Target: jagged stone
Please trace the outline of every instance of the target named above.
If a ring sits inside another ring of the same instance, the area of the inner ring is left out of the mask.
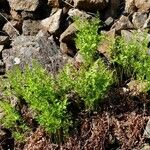
[[[41,28],[42,30],[42,27],[40,23],[40,21],[32,20],[24,20],[23,22],[22,31],[23,35],[36,35],[40,30]]]
[[[73,23],[61,34],[60,39],[60,48],[62,52],[68,54],[72,56],[74,56],[76,52],[75,51],[75,47],[74,40],[75,34],[77,31],[77,27],[76,29],[75,23]]]
[[[135,5],[135,0],[125,0],[125,12],[127,13],[131,13],[135,12],[136,8],[137,9]]]
[[[10,13],[13,19],[16,20],[21,20],[22,18],[21,14],[17,11],[13,10],[10,10]]]
[[[19,31],[21,31],[22,27],[22,23],[20,22],[11,20],[11,21],[6,23],[3,28],[3,32],[4,30],[12,39],[18,36],[19,35]]]
[[[68,15],[72,18],[77,17],[89,19],[93,17],[92,16],[88,14],[84,11],[80,11],[82,10],[72,8],[72,10],[71,8],[68,12]]]
[[[132,24],[133,22],[134,27],[138,29],[143,27],[144,23],[145,23],[145,19],[146,21],[148,17],[147,13],[143,12],[135,12],[133,15]]]
[[[60,27],[60,23],[62,15],[62,9],[58,9],[54,14],[47,18],[41,21],[42,26],[44,27],[52,34],[56,33],[59,29]]]
[[[111,17],[107,18],[105,21],[105,25],[110,26],[114,23],[114,19]]]
[[[138,11],[147,12],[150,10],[150,0],[135,0],[135,5],[138,9]]]
[[[111,29],[115,29],[117,31],[115,32],[120,32],[121,30],[132,29],[134,28],[132,23],[130,21],[128,17],[123,15],[122,15],[116,23],[114,23],[112,27],[111,28]]]
[[[149,28],[150,28],[150,13],[149,16],[145,22],[143,26],[144,29]]]
[[[11,8],[11,9],[16,10],[33,11],[35,11],[39,5],[40,3],[40,1],[38,0],[8,0],[9,4]]]

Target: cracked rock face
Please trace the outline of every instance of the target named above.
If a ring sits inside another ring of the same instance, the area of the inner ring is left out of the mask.
[[[40,3],[40,1],[38,0],[8,0],[9,4],[11,8],[11,9],[16,10],[33,11],[35,11],[39,5]]]

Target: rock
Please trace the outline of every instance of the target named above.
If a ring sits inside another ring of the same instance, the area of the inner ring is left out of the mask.
[[[133,37],[133,33],[128,30],[121,30],[121,36],[122,36],[127,40],[125,41],[130,41]]]
[[[36,35],[40,30],[41,28],[42,30],[42,27],[40,23],[40,21],[32,20],[24,20],[23,22],[22,31],[23,35]]]
[[[110,54],[111,56],[110,51],[110,47],[112,43],[113,40],[115,40],[115,29],[109,31],[105,33],[104,33],[106,37],[106,38],[98,47],[98,51],[102,54],[109,60],[110,58]]]
[[[114,23],[112,27],[111,28],[111,29],[115,29],[117,31],[115,32],[120,32],[121,30],[132,29],[133,28],[133,24],[130,22],[129,18],[123,15],[122,15],[118,21]]]
[[[11,20],[13,21],[8,22],[4,25],[3,30],[12,38],[17,37],[19,35],[19,31],[21,31],[22,25],[20,22],[16,21]]]
[[[68,43],[60,42],[60,48],[62,53],[65,54],[70,55],[68,56],[74,57],[76,53],[75,46],[76,45],[71,43],[73,42],[69,43],[68,41]]]
[[[57,13],[55,13],[49,17],[41,21],[41,24],[52,34],[56,33],[57,30],[58,32],[60,25],[60,23],[62,15],[62,9],[59,9],[55,12]]]
[[[0,45],[8,45],[9,43],[9,37],[7,36],[0,36]]]
[[[150,28],[150,13],[149,16],[145,22],[143,26],[144,29],[149,28]]]
[[[134,27],[138,29],[138,28],[142,28],[144,24],[146,19],[148,18],[148,15],[146,13],[142,12],[135,12],[133,15],[132,24],[133,22]]]
[[[15,20],[21,20],[22,18],[21,14],[17,11],[13,10],[10,10],[11,17]]]
[[[46,36],[45,34],[38,34],[38,36],[18,36],[17,39],[16,37],[12,43],[12,48],[10,49],[4,49],[2,52],[2,54],[3,60],[6,65],[6,72],[9,68],[10,69],[16,64],[23,68],[24,65],[32,63],[33,59],[37,60],[37,61],[43,65],[43,67],[47,68],[47,70],[55,74],[58,70],[58,69],[62,67],[65,62],[66,62],[67,58],[63,56],[60,52],[58,45],[57,47],[52,37],[51,38]]]
[[[98,11],[103,10],[107,7],[105,6],[108,6],[108,2],[110,1],[107,0],[73,0],[74,4],[74,7],[80,9],[87,11],[91,11],[94,12]]]
[[[92,16],[88,14],[84,11],[80,11],[79,9],[75,9],[73,8],[69,10],[68,13],[68,14],[71,18],[75,18],[76,17],[89,19],[93,17]]]
[[[145,128],[143,136],[145,139],[150,139],[150,119],[149,119]]]
[[[137,8],[136,8],[135,4],[135,0],[125,0],[125,12],[127,13],[131,13],[135,12]]]
[[[75,50],[75,48],[76,50],[74,41],[75,35],[75,34],[77,31],[75,23],[73,23],[61,34],[60,38],[59,42],[60,40],[60,48],[62,52],[68,54],[72,56],[74,56],[76,52]]]
[[[150,8],[150,0],[135,0],[135,5],[138,9],[138,11],[147,12],[149,12]]]
[[[150,150],[150,145],[147,143],[146,142],[140,150]]]
[[[75,57],[75,61],[80,64],[81,63],[85,62],[84,61],[84,60],[81,54],[79,53],[77,53]]]
[[[0,62],[0,75],[4,75],[5,73],[5,65],[3,61],[1,59]]]
[[[20,11],[18,10],[31,11],[35,11],[39,5],[40,4],[40,0],[8,0],[10,6],[12,10],[17,10]]]
[[[110,26],[113,24],[114,20],[112,17],[110,17],[105,20],[105,25]]]
[[[132,80],[127,84],[129,91],[130,89],[130,94],[134,96],[138,95],[143,92],[144,92],[145,88],[147,87],[147,83],[143,81],[144,82],[136,80]]]
[[[4,45],[0,45],[0,53],[1,53],[4,47]]]
[[[76,31],[77,33],[77,29],[75,23],[73,23],[61,34],[60,38],[60,42],[67,42],[74,38],[75,36]]]
[[[61,2],[61,0],[48,0],[48,5],[53,8],[54,8],[57,7],[55,8],[60,8]]]

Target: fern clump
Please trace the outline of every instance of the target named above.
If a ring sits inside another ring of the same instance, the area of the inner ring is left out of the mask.
[[[70,116],[66,114],[67,105],[68,105],[65,95],[59,95],[59,90],[55,84],[55,80],[52,75],[48,74],[46,70],[41,67],[38,63],[33,63],[32,66],[27,65],[24,69],[23,73],[18,67],[14,69],[8,74],[8,78],[12,87],[12,90],[14,90],[16,95],[23,98],[31,109],[36,113],[36,117],[35,118],[40,125],[48,132],[51,133],[56,133],[58,130],[62,129],[67,130],[70,124],[68,120],[68,116]]]
[[[78,31],[76,35],[75,41],[77,49],[79,49],[79,52],[82,56],[86,63],[87,64],[89,64],[95,60],[95,57],[97,53],[97,49],[98,45],[102,38],[102,35],[99,34],[98,31],[100,25],[100,21],[99,18],[94,18],[90,20],[85,19],[81,20],[82,19],[76,19],[76,21],[75,21]]]
[[[85,103],[86,109],[91,110],[96,109],[99,105],[99,104],[107,93],[109,89],[113,82],[113,75],[112,71],[108,70],[104,64],[102,60],[98,59],[94,64],[90,66],[90,68],[86,70],[85,68],[81,69],[74,86],[75,87],[75,91],[82,99]]]
[[[135,32],[137,33],[134,33],[130,40],[128,40],[124,37],[121,37],[123,36],[117,38],[115,44],[114,42],[113,46],[111,50],[112,54],[112,62],[119,65],[118,68],[120,68],[120,76],[122,75],[121,72],[122,72],[129,78],[131,78],[137,80],[146,81],[148,85],[150,82],[150,68],[149,70],[150,62],[150,56],[148,53],[148,41],[147,34],[145,31],[144,33],[140,32]]]
[[[11,130],[12,131],[12,135],[15,140],[18,141],[23,142],[25,140],[26,136],[26,135],[29,131],[30,130],[28,126],[24,123],[21,117],[15,108],[12,107],[10,103],[4,101],[0,101],[0,107],[3,111],[4,115],[1,119],[0,122],[3,128],[6,128]]]

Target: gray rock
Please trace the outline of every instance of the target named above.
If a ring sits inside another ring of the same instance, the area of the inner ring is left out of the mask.
[[[150,150],[150,145],[147,143],[146,142],[140,150]]]
[[[31,11],[35,11],[39,5],[40,3],[40,1],[38,0],[8,0],[10,6],[12,10],[18,10]]]
[[[133,15],[132,24],[133,22],[134,27],[138,29],[143,27],[143,26],[145,22],[145,21],[148,17],[147,13],[141,12],[135,12]]]
[[[145,22],[143,26],[144,29],[149,28],[150,28],[150,13],[149,16]]]
[[[135,5],[138,9],[138,11],[144,12],[148,12],[150,9],[150,0],[135,0]]]
[[[56,33],[59,29],[60,27],[60,23],[62,15],[62,9],[58,9],[56,12],[56,13],[53,14],[49,17],[41,21],[42,26],[46,28],[47,30],[48,31],[52,34]]]
[[[147,139],[150,139],[150,119],[149,119],[145,128],[144,132],[143,137]]]
[[[5,45],[0,45],[0,54],[2,50],[3,50],[4,46]]]
[[[5,62],[6,66],[6,72],[9,68],[10,70],[16,63],[18,66],[18,63],[20,67],[24,67],[25,64],[29,64],[32,63],[33,59],[37,60],[40,63],[49,71],[53,73],[55,73],[59,70],[58,69],[62,67],[65,62],[66,62],[67,58],[63,56],[60,52],[58,45],[57,47],[53,39],[41,34],[38,34],[38,36],[18,36],[17,39],[16,37],[12,43],[12,48],[10,49],[4,49],[2,52],[3,61]]]
[[[68,15],[72,18],[77,17],[89,19],[93,17],[92,16],[88,14],[84,11],[79,11],[81,10],[73,8],[68,11]]]
[[[61,34],[60,38],[60,42],[67,42],[71,40],[75,37],[75,32],[76,34],[77,30],[75,23],[73,23]]]
[[[21,20],[22,18],[21,14],[17,11],[13,10],[10,10],[11,17],[15,20]]]
[[[105,20],[105,24],[108,26],[111,26],[113,24],[114,20],[112,17],[110,17]]]
[[[0,45],[8,45],[9,43],[9,37],[7,36],[0,36]]]
[[[74,4],[74,7],[84,10],[89,11],[95,11],[93,12],[103,10],[107,7],[105,6],[108,6],[108,2],[110,1],[107,0],[73,0]]]
[[[136,8],[135,4],[135,0],[125,0],[125,11],[126,13],[130,13],[135,12]]]
[[[130,41],[132,39],[133,35],[133,33],[128,30],[121,30],[121,36],[122,36],[128,41]]]
[[[4,31],[11,37],[9,38],[13,38],[12,39],[18,36],[19,36],[19,30],[21,30],[22,26],[21,22],[15,21],[11,20],[13,21],[8,22],[4,25],[3,30]]]
[[[122,30],[131,29],[133,28],[133,24],[130,22],[129,18],[123,15],[122,15],[117,22],[115,22],[111,28],[111,29],[115,29],[117,33],[118,32]]]
[[[32,20],[24,20],[23,22],[22,31],[23,35],[31,35],[32,36],[37,34],[42,27],[40,23],[40,21]]]
[[[61,34],[60,39],[60,48],[62,52],[68,54],[72,56],[74,56],[75,52],[76,54],[74,41],[75,35],[75,34],[77,31],[76,27],[74,23],[73,23]]]

